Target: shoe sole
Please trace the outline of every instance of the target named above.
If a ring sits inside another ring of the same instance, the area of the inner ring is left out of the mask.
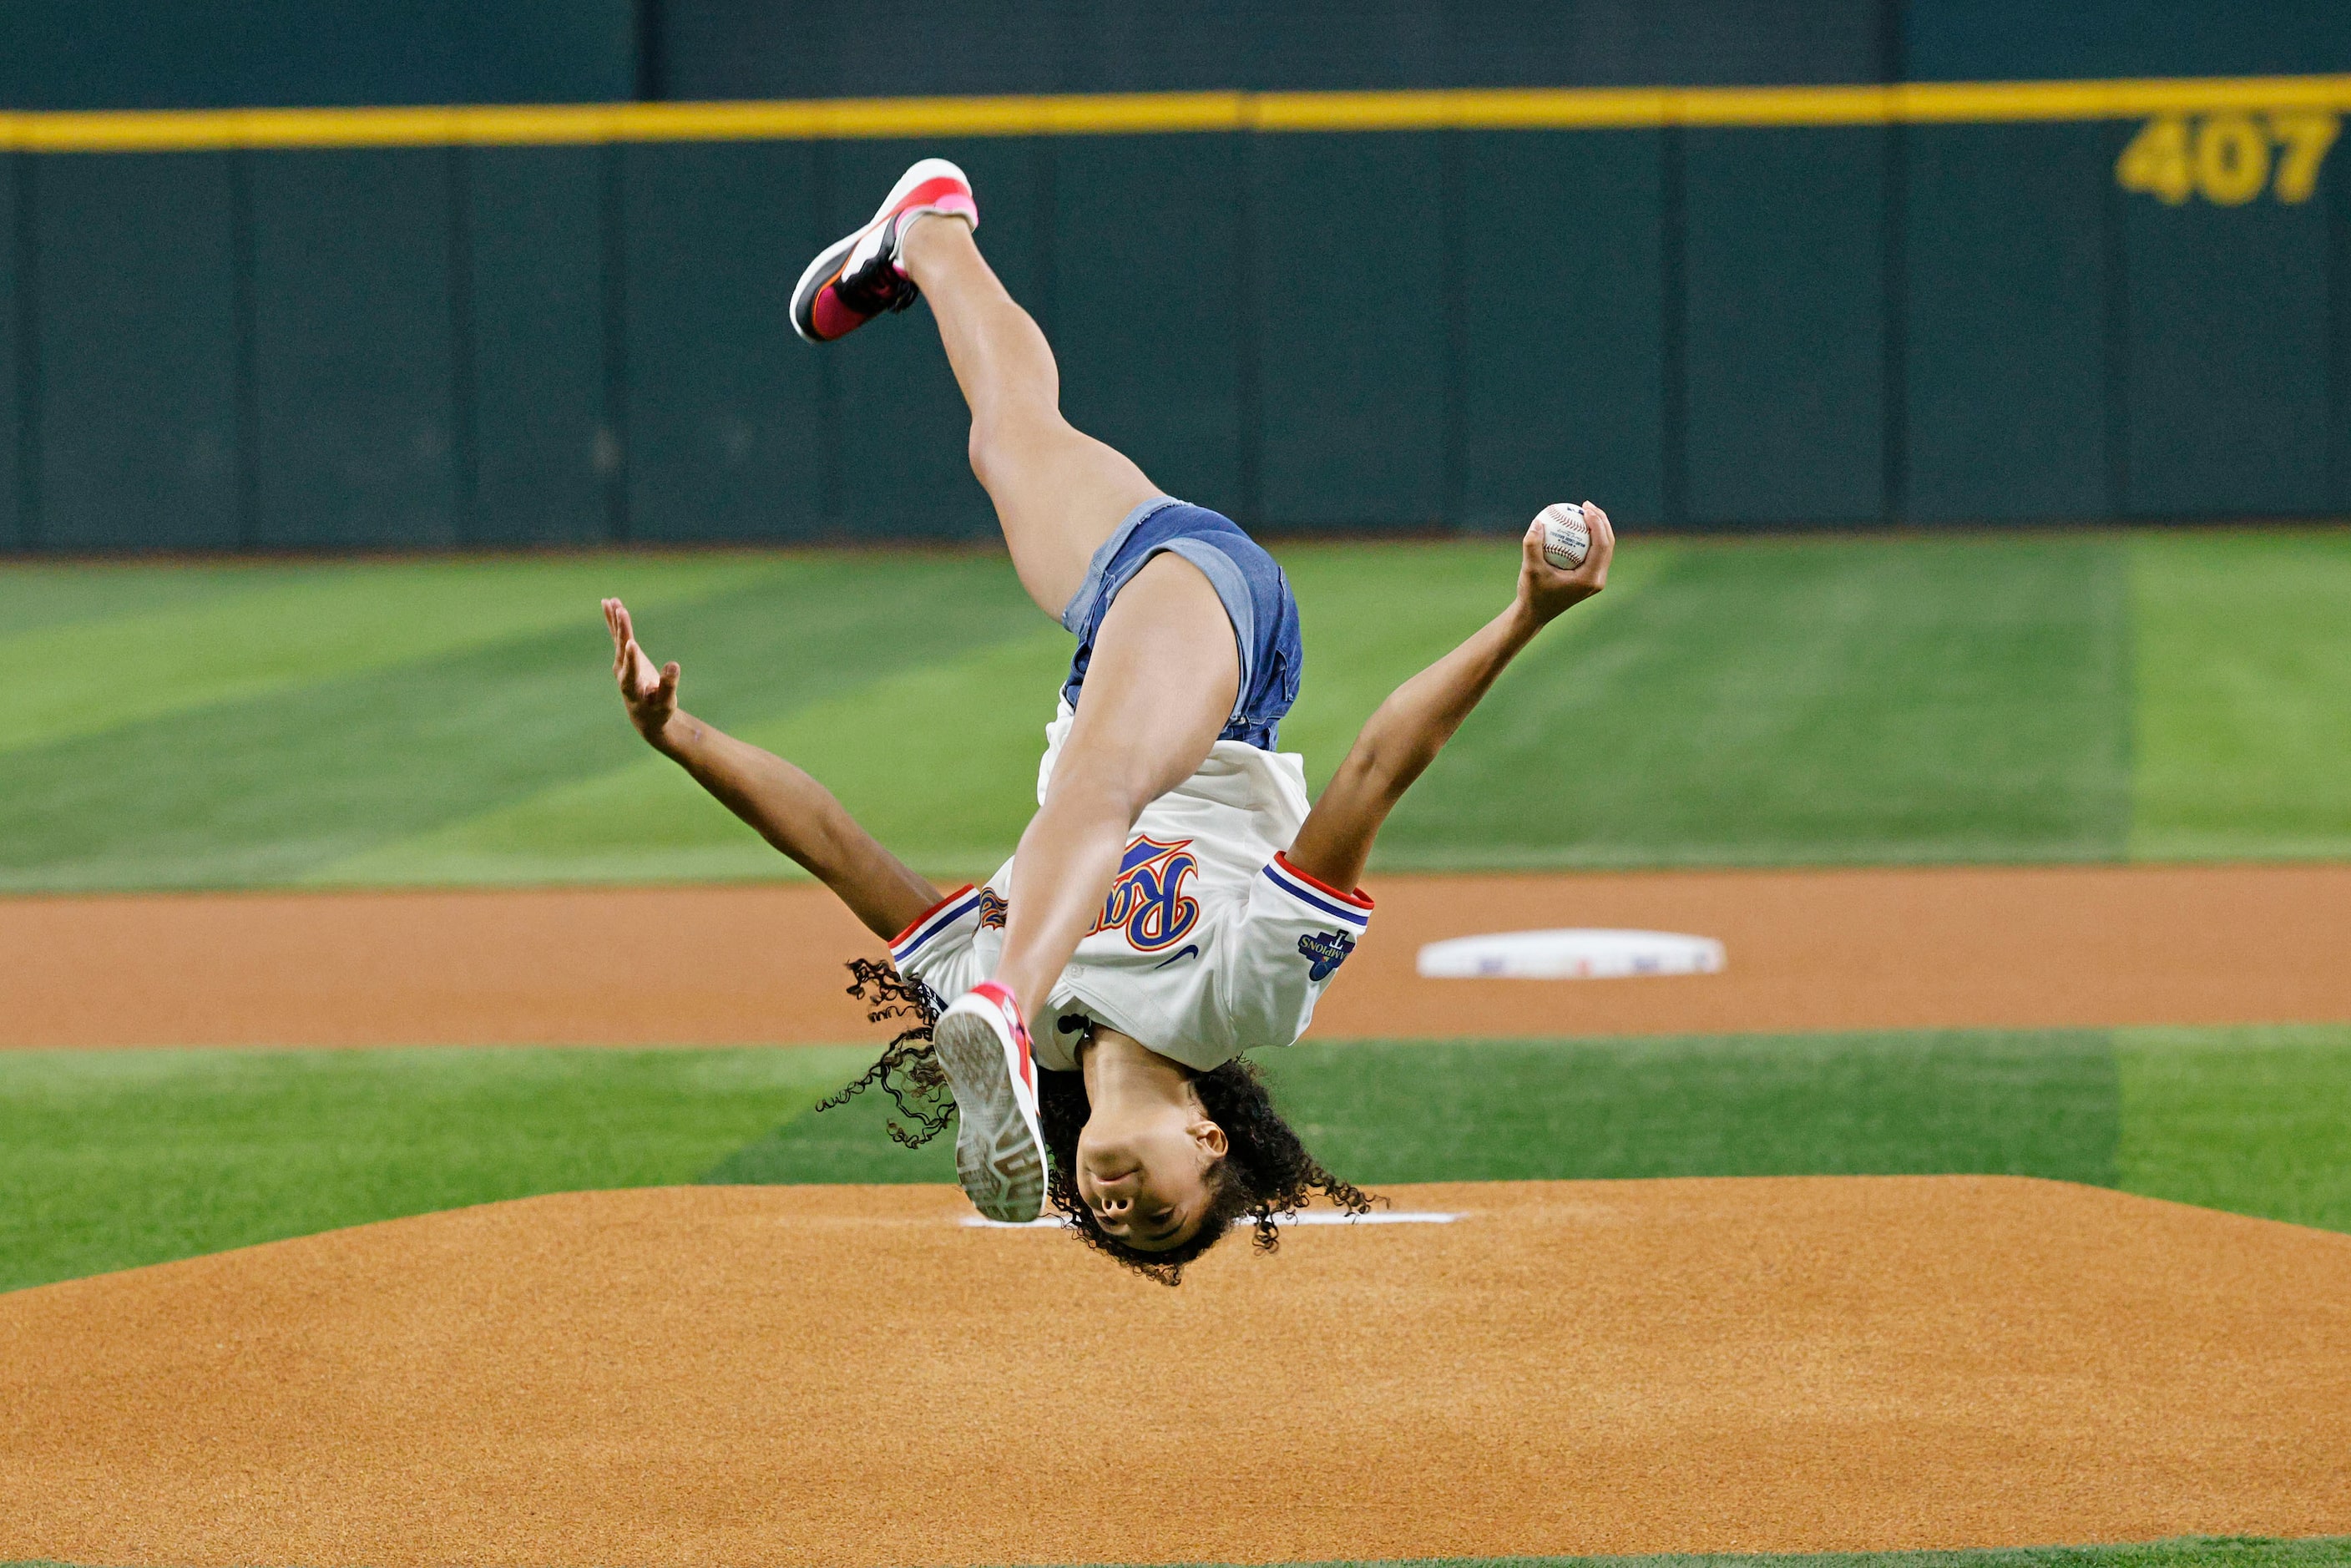
[[[852,248],[882,222],[906,195],[926,181],[945,176],[962,182],[968,189],[969,182],[959,166],[945,159],[930,158],[918,161],[901,176],[868,222],[820,252],[804,270],[792,291],[790,315],[795,332],[811,344],[828,341],[815,337],[803,321],[805,308],[817,291],[837,273]]]
[[[957,1107],[956,1165],[961,1186],[981,1213],[990,1219],[1019,1223],[1036,1218],[1042,1210],[1045,1183],[1044,1150],[1034,1108],[1019,1092],[1012,1051],[984,1018],[967,1012],[943,1018],[934,1030],[934,1051],[951,1080]]]

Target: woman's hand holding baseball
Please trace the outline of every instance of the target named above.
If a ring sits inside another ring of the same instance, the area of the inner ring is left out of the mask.
[[[1530,527],[1522,540],[1522,566],[1518,587],[1518,606],[1539,626],[1604,590],[1613,550],[1613,531],[1605,512],[1587,500],[1581,509],[1590,537],[1588,549],[1581,564],[1570,571],[1553,566],[1545,558],[1545,526],[1540,516]]]

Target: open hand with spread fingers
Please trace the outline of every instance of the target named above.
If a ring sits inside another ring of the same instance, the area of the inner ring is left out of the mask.
[[[657,749],[666,750],[664,737],[670,722],[676,713],[680,667],[674,661],[657,668],[635,640],[630,613],[621,600],[609,597],[602,601],[603,613],[615,647],[614,674],[630,718],[642,736]]]
[[[1571,570],[1553,566],[1545,557],[1545,524],[1540,516],[1531,523],[1522,541],[1522,565],[1518,590],[1519,606],[1540,625],[1604,590],[1614,547],[1613,529],[1605,512],[1588,501],[1581,506],[1590,542],[1583,562]]]

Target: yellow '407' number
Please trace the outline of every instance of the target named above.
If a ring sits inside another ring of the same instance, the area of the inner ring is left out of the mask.
[[[2237,206],[2252,201],[2273,183],[2275,199],[2287,204],[2306,202],[2314,191],[2323,161],[2341,130],[2337,116],[2321,112],[2279,112],[2258,117],[2235,112],[2192,119],[2167,115],[2148,121],[2125,149],[2116,164],[2116,178],[2124,189],[2155,195],[2168,204],[2179,205],[2195,193],[2218,205]]]

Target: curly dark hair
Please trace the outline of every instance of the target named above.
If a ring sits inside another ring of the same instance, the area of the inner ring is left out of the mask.
[[[1092,1113],[1081,1073],[1043,1071],[1039,1073],[1040,1122],[1049,1156],[1048,1199],[1071,1229],[1090,1246],[1140,1274],[1170,1287],[1179,1284],[1184,1269],[1246,1219],[1253,1222],[1253,1249],[1269,1253],[1279,1248],[1278,1220],[1301,1211],[1319,1193],[1346,1213],[1366,1214],[1378,1200],[1322,1168],[1276,1110],[1263,1079],[1250,1063],[1237,1058],[1189,1080],[1205,1113],[1225,1132],[1228,1149],[1208,1169],[1211,1202],[1194,1235],[1180,1245],[1156,1252],[1135,1248],[1105,1233],[1078,1191],[1075,1179],[1077,1142]],[[930,1043],[939,1008],[936,998],[921,982],[905,979],[887,962],[860,958],[849,964],[853,978],[848,993],[869,1005],[871,1021],[914,1020],[892,1040],[871,1069],[817,1106],[819,1112],[841,1106],[869,1087],[881,1086],[915,1129],[887,1124],[892,1138],[909,1148],[924,1145],[949,1126],[954,1105],[951,1087]]]
[[[1318,1191],[1348,1213],[1365,1214],[1376,1200],[1322,1167],[1279,1113],[1255,1066],[1237,1057],[1189,1080],[1208,1118],[1225,1131],[1228,1150],[1207,1169],[1210,1206],[1192,1237],[1174,1247],[1155,1251],[1136,1248],[1104,1232],[1078,1191],[1075,1177],[1077,1143],[1092,1112],[1081,1072],[1040,1072],[1040,1121],[1050,1159],[1048,1199],[1085,1243],[1138,1273],[1171,1287],[1179,1284],[1184,1269],[1247,1219],[1254,1223],[1253,1249],[1269,1253],[1279,1248],[1278,1218],[1299,1212]]]
[[[815,1106],[818,1113],[841,1107],[868,1088],[879,1085],[916,1128],[912,1133],[893,1121],[886,1124],[892,1138],[909,1149],[925,1145],[949,1126],[955,1106],[950,1082],[930,1042],[939,1009],[937,1000],[922,982],[906,979],[887,961],[861,958],[847,963],[853,977],[847,994],[869,1006],[868,1021],[880,1023],[910,1018],[914,1021],[893,1037],[867,1072]]]

